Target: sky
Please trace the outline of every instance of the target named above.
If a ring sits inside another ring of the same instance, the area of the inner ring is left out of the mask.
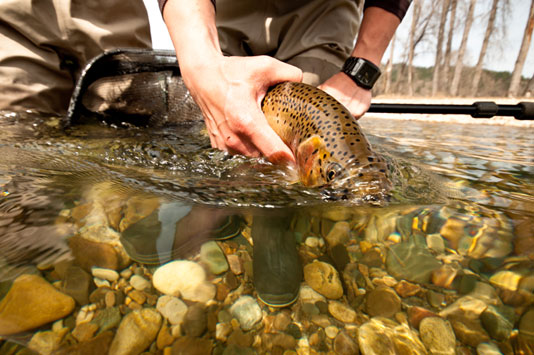
[[[495,40],[490,45],[483,68],[498,71],[512,71],[514,67],[523,37],[532,0],[510,0],[509,10],[504,20],[506,24],[504,33],[500,32],[494,34]],[[464,59],[465,66],[474,66],[477,61],[486,27],[491,0],[477,0],[475,7],[475,20],[472,26]],[[166,28],[162,20],[156,0],[144,0],[148,11],[151,24],[153,47],[157,49],[173,49],[172,44]],[[411,7],[397,31],[394,56],[394,62],[402,62],[404,58],[404,46],[407,42],[413,9]],[[429,41],[422,44],[414,60],[414,65],[428,67],[433,66],[435,58],[435,45]],[[523,76],[530,78],[534,73],[534,40],[532,40],[526,62],[523,69]],[[457,15],[457,28],[454,33],[452,51],[459,48],[463,30],[463,20]],[[462,7],[466,0],[459,0],[458,14],[466,13]],[[389,57],[389,48],[382,59],[385,63]],[[503,17],[498,17],[496,21],[503,21]]]

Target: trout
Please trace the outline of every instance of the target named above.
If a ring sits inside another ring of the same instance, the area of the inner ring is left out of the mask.
[[[269,124],[291,150],[295,156],[299,178],[303,185],[311,187],[326,187],[330,198],[351,200],[358,199],[371,202],[381,202],[386,200],[392,185],[388,176],[388,167],[383,157],[373,151],[371,146],[353,116],[344,106],[331,96],[318,88],[303,83],[285,82],[275,86],[268,91],[262,103],[262,109]]]

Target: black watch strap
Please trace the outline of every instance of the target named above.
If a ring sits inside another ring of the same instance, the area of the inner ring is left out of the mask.
[[[345,62],[343,66],[341,71],[347,75],[359,86],[366,89],[372,89],[374,84],[380,76],[381,72],[379,68],[374,64],[366,59],[353,57],[349,57]]]

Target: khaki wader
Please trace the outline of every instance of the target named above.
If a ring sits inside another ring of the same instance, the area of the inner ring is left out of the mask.
[[[219,38],[223,52],[228,55],[269,55],[302,69],[304,73],[303,81],[313,85],[318,85],[340,70],[344,62],[351,54],[360,22],[362,0],[216,0],[216,18]]]
[[[3,0],[0,3],[0,110],[8,110],[15,111],[32,109],[41,112],[59,114],[65,114],[77,78],[84,67],[92,58],[107,50],[120,47],[133,48],[150,48],[151,44],[148,17],[143,2],[138,0]]]

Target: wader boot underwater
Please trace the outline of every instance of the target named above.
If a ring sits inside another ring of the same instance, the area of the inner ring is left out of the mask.
[[[164,203],[150,215],[129,227],[121,233],[121,241],[127,253],[133,260],[147,264],[162,264],[175,259],[184,258],[197,252],[201,245],[210,240],[223,240],[231,238],[239,234],[243,225],[241,217],[220,209],[200,206],[192,206],[176,202]]]
[[[252,225],[253,251],[253,279],[256,290],[261,301],[270,306],[277,307],[283,307],[292,304],[298,298],[302,276],[302,269],[296,247],[296,242],[294,234],[289,227],[293,216],[285,216],[268,215],[264,216],[254,216]]]

